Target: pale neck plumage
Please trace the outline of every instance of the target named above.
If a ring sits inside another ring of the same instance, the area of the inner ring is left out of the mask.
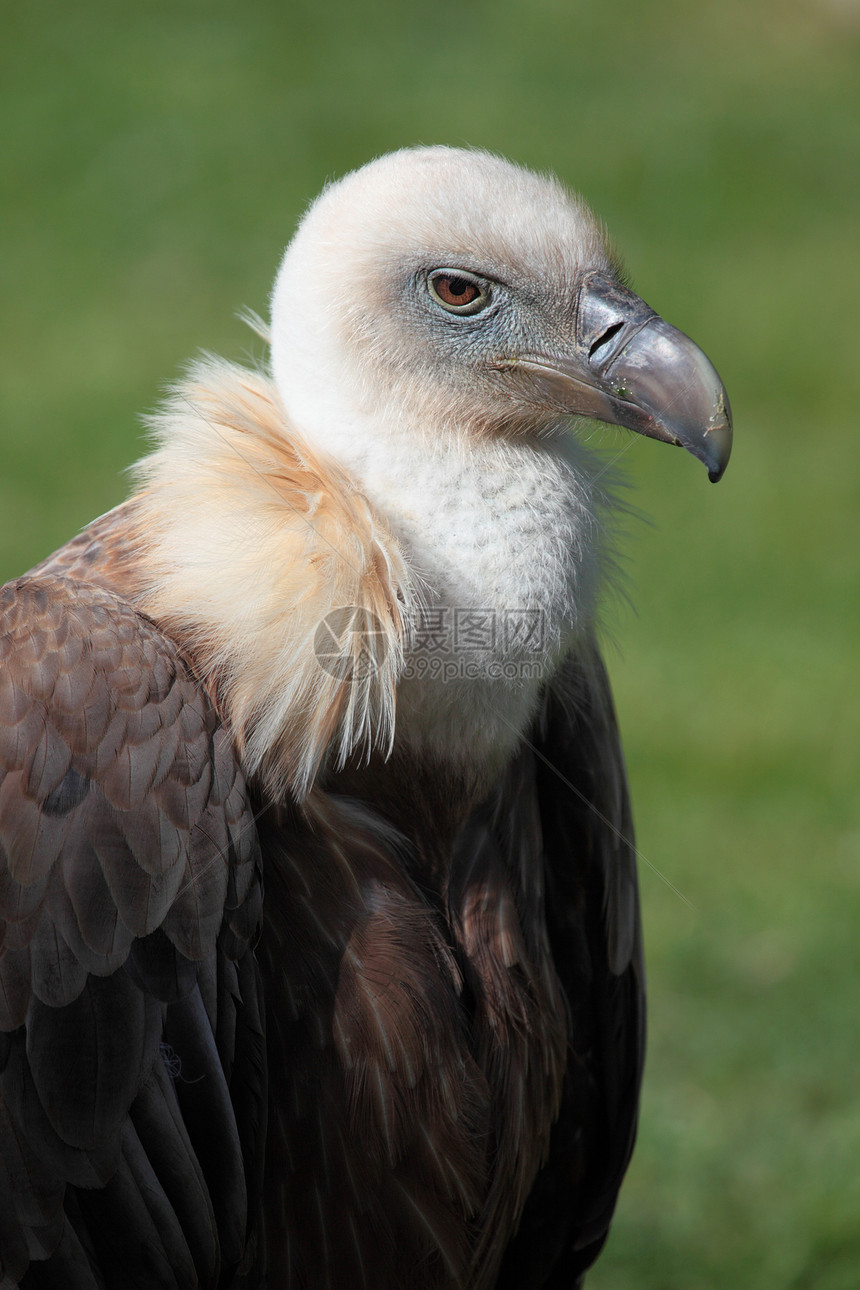
[[[346,392],[330,381],[322,391],[317,337],[313,381],[294,350],[289,372],[275,370],[291,417],[314,448],[330,453],[348,472],[398,540],[415,575],[424,585],[427,610],[407,650],[406,672],[398,687],[396,738],[414,748],[449,757],[458,746],[468,759],[502,757],[514,746],[533,717],[541,690],[577,639],[592,628],[600,565],[591,458],[562,426],[535,437],[506,438],[445,426],[403,408],[368,407],[357,390]]]

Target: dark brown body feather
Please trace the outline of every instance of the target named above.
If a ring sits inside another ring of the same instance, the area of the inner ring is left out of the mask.
[[[243,779],[230,738],[190,659],[126,599],[134,590],[134,509],[122,508],[0,595],[0,1222],[0,1287],[92,1287],[463,1288],[572,1286],[601,1248],[632,1145],[643,1049],[642,970],[634,864],[624,774],[606,680],[596,657],[567,666],[566,699],[554,692],[530,741],[487,793],[435,768],[394,759],[334,775],[301,806],[273,805]]]

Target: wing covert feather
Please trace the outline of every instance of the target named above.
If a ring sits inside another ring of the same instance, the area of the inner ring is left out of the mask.
[[[569,1290],[595,1259],[604,1242],[635,1137],[644,1051],[644,975],[634,842],[625,771],[608,680],[596,648],[580,660],[569,662],[554,687],[525,757],[533,757],[539,822],[530,846],[542,849],[546,886],[546,923],[555,966],[569,1009],[570,1048],[559,1117],[552,1133],[548,1159],[535,1181],[516,1237],[508,1247],[498,1283],[499,1290]]]
[[[249,1233],[245,1156],[253,1161],[259,1149],[238,1135],[265,1131],[265,1062],[236,1059],[237,1030],[260,1052],[264,1041],[259,979],[251,949],[261,918],[259,844],[248,795],[226,729],[180,652],[151,622],[106,588],[47,573],[8,584],[0,593],[0,1283],[6,1287],[216,1286],[240,1262]],[[130,1233],[150,1251],[140,1268],[127,1267]],[[187,1096],[201,1072],[206,1089]]]

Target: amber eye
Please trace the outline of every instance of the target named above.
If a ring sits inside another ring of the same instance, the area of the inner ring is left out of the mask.
[[[432,298],[449,312],[460,314],[473,314],[478,312],[489,303],[489,290],[487,284],[470,274],[460,271],[441,269],[432,272],[427,281]]]

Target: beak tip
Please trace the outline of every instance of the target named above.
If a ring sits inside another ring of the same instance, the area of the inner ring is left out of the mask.
[[[724,399],[722,422],[710,427],[705,433],[705,463],[708,468],[709,480],[713,483],[718,483],[723,476],[730,460],[733,441],[733,428],[730,414],[727,407],[727,399]]]

